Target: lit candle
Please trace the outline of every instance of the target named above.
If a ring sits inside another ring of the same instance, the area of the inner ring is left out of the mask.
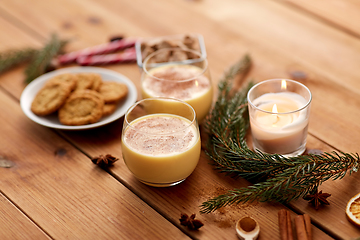
[[[250,90],[248,94],[250,121],[254,149],[266,153],[275,153],[287,156],[295,156],[303,153],[305,149],[311,96],[310,91],[303,85],[297,82],[290,80],[283,80],[275,79],[262,82],[256,85]]]

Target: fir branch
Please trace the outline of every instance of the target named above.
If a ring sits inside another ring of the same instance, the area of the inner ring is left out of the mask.
[[[201,205],[202,209],[201,213],[208,213],[225,206],[232,204],[244,203],[250,201],[254,201],[269,202],[273,201],[282,202],[288,202],[303,197],[312,192],[320,185],[324,182],[330,179],[334,180],[343,178],[349,170],[351,172],[355,169],[359,168],[359,155],[342,153],[341,154],[335,153],[331,154],[327,153],[323,155],[316,155],[302,156],[290,159],[288,161],[294,161],[292,167],[288,167],[276,176],[269,178],[265,181],[257,183],[249,187],[232,190],[225,194],[211,199]],[[277,165],[290,165],[286,161]],[[249,165],[246,162],[239,165]],[[250,165],[256,166],[255,163]],[[265,168],[257,168],[259,170]],[[277,163],[272,164],[276,165]]]
[[[358,154],[340,153],[325,153],[322,155],[304,155],[296,157],[287,158],[277,154],[266,154],[250,150],[246,143],[245,137],[249,126],[249,122],[247,108],[247,93],[252,83],[233,95],[229,96],[232,86],[231,80],[240,72],[235,70],[244,63],[244,58],[233,66],[219,83],[219,95],[214,107],[206,120],[204,124],[206,130],[209,135],[206,152],[209,157],[213,162],[216,169],[228,175],[258,181],[253,185],[238,189],[228,191],[228,193],[213,198],[201,204],[201,213],[209,213],[227,205],[243,203],[250,201],[267,201],[288,202],[303,197],[317,189],[319,185],[330,179],[334,180],[343,178],[349,172],[350,174],[355,171],[360,167],[360,159]]]
[[[240,129],[248,128],[242,124],[249,124],[244,122],[243,118],[237,116],[242,116],[244,111],[247,111],[246,95],[244,95],[244,92],[237,92],[234,96],[230,94],[232,87],[232,81],[237,75],[246,73],[250,69],[251,65],[251,61],[250,56],[246,55],[235,64],[225,73],[223,77],[220,81],[218,86],[219,90],[219,96],[213,108],[204,124],[205,128],[208,133],[215,134],[216,136],[220,136],[228,132],[223,130],[230,128],[229,123],[235,124],[239,124],[241,128],[237,128]],[[251,88],[251,85],[247,86]],[[221,119],[218,118],[220,115]]]
[[[11,50],[1,53],[0,54],[0,73],[2,73],[22,63],[29,62],[32,58],[37,52],[37,50],[32,48],[26,48],[24,49],[17,49]]]
[[[29,83],[36,78],[46,72],[46,68],[51,62],[53,58],[59,54],[64,46],[66,45],[67,41],[61,41],[55,33],[51,37],[50,41],[40,50],[36,53],[33,60],[25,71],[26,78],[24,82]]]

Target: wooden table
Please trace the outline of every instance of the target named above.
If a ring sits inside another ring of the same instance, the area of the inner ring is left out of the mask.
[[[356,173],[341,180],[325,182],[320,189],[333,195],[329,199],[330,205],[316,210],[302,199],[284,205],[272,203],[251,203],[229,206],[209,214],[199,214],[201,203],[228,190],[249,185],[243,178],[235,180],[214,170],[204,152],[195,171],[184,183],[170,188],[154,188],[143,185],[134,178],[123,162],[120,140],[123,118],[103,127],[84,131],[62,131],[43,127],[28,119],[21,110],[19,100],[25,86],[23,72],[26,66],[20,66],[0,75],[0,157],[15,164],[9,168],[0,168],[0,239],[237,239],[234,226],[237,220],[248,215],[257,219],[261,227],[260,239],[279,239],[278,211],[283,208],[289,209],[292,215],[307,213],[312,217],[314,239],[354,239],[360,236],[360,229],[350,223],[345,216],[345,207],[348,200],[360,191],[360,174]],[[198,33],[204,36],[213,82],[215,88],[224,71],[247,52],[252,57],[254,64],[248,77],[258,81],[277,77],[299,80],[309,87],[313,94],[313,98],[307,148],[328,151],[358,152],[360,141],[360,2],[353,0],[314,1],[246,0],[159,0],[155,1],[139,0],[104,0],[100,1],[90,0],[2,0],[0,6],[0,51],[17,48],[30,47],[40,48],[55,31],[64,39],[72,39],[65,51],[76,50],[106,42],[110,36],[121,34],[130,37],[149,37],[188,33]],[[140,72],[136,64],[119,64],[103,67],[119,72],[133,81],[139,90]],[[109,171],[105,171],[93,164],[89,158],[108,153],[121,158]],[[205,225],[198,231],[189,231],[178,222],[182,212],[196,215]]]

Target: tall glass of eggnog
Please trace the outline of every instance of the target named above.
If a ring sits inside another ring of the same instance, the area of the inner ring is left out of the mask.
[[[148,185],[158,187],[163,187],[172,186],[182,182],[193,172],[199,160],[201,148],[200,135],[195,111],[190,105],[180,100],[169,98],[147,98],[136,103],[129,109],[125,115],[122,136],[122,150],[124,160],[128,168],[138,180]]]
[[[159,97],[167,97],[179,99],[184,101],[191,105],[194,109],[199,123],[203,121],[212,105],[212,98],[213,94],[210,74],[208,68],[208,63],[206,58],[201,57],[200,53],[192,50],[187,50],[179,48],[166,48],[155,51],[145,59],[143,66],[142,81],[142,98]]]

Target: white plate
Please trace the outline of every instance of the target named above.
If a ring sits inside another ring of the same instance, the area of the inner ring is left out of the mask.
[[[109,70],[101,68],[93,67],[72,67],[70,68],[65,68],[50,72],[43,75],[34,80],[26,87],[22,93],[20,100],[20,104],[22,109],[26,116],[35,122],[41,125],[52,128],[66,130],[78,130],[95,128],[107,124],[116,120],[120,118],[125,114],[129,107],[135,103],[137,98],[137,91],[135,85],[126,77],[116,72]],[[82,72],[91,72],[100,74],[104,82],[105,81],[114,81],[126,84],[129,91],[126,99],[121,102],[114,113],[101,119],[96,123],[78,126],[69,126],[61,124],[58,119],[57,114],[53,114],[48,116],[38,116],[34,114],[31,110],[31,105],[34,98],[37,93],[42,87],[48,79],[53,77],[53,76],[65,73],[80,73]]]

